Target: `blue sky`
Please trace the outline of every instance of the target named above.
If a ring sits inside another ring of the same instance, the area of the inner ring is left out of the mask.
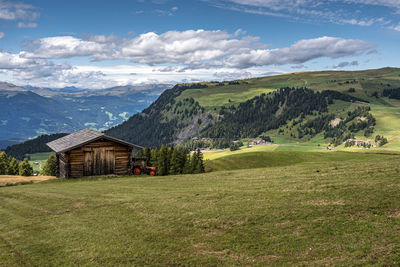
[[[158,0],[104,1],[100,0],[74,1],[35,0],[27,1],[0,1],[0,79],[20,85],[51,87],[74,86],[84,88],[102,88],[112,86],[130,84],[191,82],[207,80],[227,80],[298,71],[329,70],[353,70],[386,67],[399,67],[400,58],[398,50],[400,38],[400,0],[334,0],[326,1],[304,0],[210,0],[190,1]]]

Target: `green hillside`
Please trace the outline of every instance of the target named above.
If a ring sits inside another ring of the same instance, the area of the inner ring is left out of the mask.
[[[113,178],[96,178],[73,180],[57,180],[28,185],[0,188],[0,266],[143,266],[170,266],[174,265],[215,266],[286,266],[290,265],[359,266],[373,265],[384,266],[398,266],[400,262],[400,238],[398,231],[400,227],[399,155],[335,153],[305,155],[284,153],[267,155],[263,158],[269,168],[223,171],[203,174],[160,177],[141,176]]]
[[[162,94],[159,99],[141,113],[132,117],[124,123],[105,132],[119,138],[143,145],[157,146],[163,144],[174,144],[186,142],[194,137],[215,139],[216,138],[242,139],[257,138],[261,135],[271,137],[275,143],[288,145],[297,143],[326,146],[332,143],[339,149],[356,150],[361,147],[344,147],[344,141],[351,139],[365,141],[369,149],[400,150],[400,138],[398,134],[400,123],[400,100],[394,98],[400,90],[400,68],[384,68],[383,69],[359,71],[332,71],[295,73],[226,82],[209,82],[178,85]],[[291,91],[285,91],[281,88],[291,88]],[[387,140],[381,144],[380,138]],[[189,144],[193,149],[196,144]],[[338,122],[332,127],[334,120]],[[353,113],[359,108],[359,113]]]

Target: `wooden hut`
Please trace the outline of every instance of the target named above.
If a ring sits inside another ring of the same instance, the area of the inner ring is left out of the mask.
[[[74,178],[86,176],[115,175],[131,175],[132,155],[133,148],[140,149],[144,148],[112,137],[99,132],[89,129],[84,129],[48,143],[47,144],[52,150],[56,152],[57,164],[57,177],[62,178]]]

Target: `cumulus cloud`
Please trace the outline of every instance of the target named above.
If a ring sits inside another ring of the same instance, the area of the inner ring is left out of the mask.
[[[145,33],[131,39],[119,39],[115,36],[89,36],[84,39],[68,36],[42,38],[31,43],[28,50],[20,52],[22,57],[31,59],[38,58],[47,59],[86,56],[91,57],[93,61],[121,59],[136,63],[151,65],[172,64],[184,66],[189,69],[227,66],[240,69],[255,66],[260,66],[294,64],[301,64],[310,60],[323,57],[334,58],[357,55],[374,48],[372,44],[360,40],[346,39],[335,37],[322,37],[313,39],[301,40],[289,47],[283,48],[268,49],[266,44],[261,43],[257,37],[247,36],[239,38],[224,31],[187,30],[189,31],[169,31],[159,35],[153,32]]]
[[[40,17],[40,13],[36,11],[35,12],[36,8],[33,6],[28,4],[16,2],[6,1],[0,0],[0,19],[7,20],[35,20]]]
[[[0,32],[0,39],[1,39],[5,36],[4,32]]]
[[[251,36],[246,36],[242,29],[231,34],[224,31],[189,30],[185,31],[170,31],[160,34],[152,32],[144,33],[137,36],[121,38],[113,35],[87,35],[79,37],[67,36],[48,37],[32,41],[25,49],[15,54],[0,51],[0,72],[13,77],[21,83],[24,81],[37,86],[79,86],[87,88],[101,88],[117,85],[160,82],[165,83],[170,83],[193,79],[211,80],[216,78],[220,80],[246,78],[259,76],[274,72],[283,73],[282,69],[271,69],[272,66],[302,65],[308,61],[323,58],[329,58],[334,59],[376,52],[374,45],[361,40],[347,39],[336,37],[323,37],[298,41],[287,47],[275,48],[270,48],[257,37]],[[125,61],[128,66],[102,68],[75,66],[68,64],[55,63],[63,59],[67,60],[75,57],[87,57],[93,61],[118,60]]]
[[[262,49],[252,50],[247,53],[231,55],[221,63],[232,67],[243,68],[252,66],[275,65],[296,64],[300,64],[317,58],[326,57],[334,59],[337,58],[356,55],[373,48],[372,44],[359,40],[346,39],[333,37],[322,37],[314,39],[302,40],[287,48],[269,49]]]
[[[26,58],[67,58],[81,56],[86,56],[101,57],[101,53],[105,53],[113,47],[109,47],[101,40],[87,41],[77,38],[70,36],[60,36],[58,37],[51,37],[39,39],[34,41],[29,45],[31,49],[30,51],[25,51],[21,52],[22,56]]]

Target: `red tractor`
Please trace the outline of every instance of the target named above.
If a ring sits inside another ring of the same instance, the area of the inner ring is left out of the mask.
[[[131,160],[133,160],[133,173],[136,175],[145,174],[153,176],[157,175],[156,174],[156,167],[147,166],[147,158],[145,157],[135,157]]]

